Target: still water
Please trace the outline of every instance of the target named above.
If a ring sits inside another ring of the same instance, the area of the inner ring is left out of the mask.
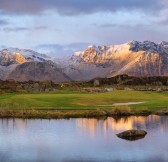
[[[100,120],[94,119],[81,119],[59,120],[34,120],[12,119],[0,119],[0,161],[5,162],[168,162],[168,117],[164,116],[161,117],[157,116],[150,116],[148,117],[131,117],[118,119],[110,118]],[[116,134],[129,129],[134,129],[132,128],[146,130],[148,133],[145,138],[135,141],[129,141],[118,138]]]

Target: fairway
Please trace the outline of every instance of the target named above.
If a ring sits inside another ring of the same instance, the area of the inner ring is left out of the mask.
[[[147,92],[137,91],[133,91],[119,90],[117,91],[102,93],[85,93],[70,91],[62,91],[46,93],[32,94],[4,94],[0,96],[0,107],[3,109],[47,109],[45,110],[52,109],[95,109],[99,108],[100,109],[102,108],[111,109],[117,106],[111,106],[116,103],[138,102],[144,102],[144,103],[133,105],[128,105],[127,107],[138,109],[144,108],[145,109],[154,109],[167,108],[168,106],[168,93]]]

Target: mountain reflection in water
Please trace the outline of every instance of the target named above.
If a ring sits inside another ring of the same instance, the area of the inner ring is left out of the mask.
[[[150,127],[154,128],[155,127],[159,127],[159,129],[164,131],[164,129],[168,128],[168,120],[167,118],[167,122],[161,120],[163,119],[160,116],[152,115],[147,117],[141,116],[135,116],[120,118],[115,119],[110,117],[104,120],[92,119],[77,119],[76,122],[81,131],[86,131],[92,136],[94,136],[99,128],[103,129],[104,134],[105,133],[108,132],[108,129],[115,130],[116,132],[120,132],[124,130],[139,129],[150,129]]]
[[[157,116],[153,115],[146,117],[138,117],[134,116],[125,118],[110,118],[98,120],[96,119],[86,119],[54,120],[34,120],[12,119],[0,119],[0,161],[7,162],[73,162],[120,162],[168,162],[168,156],[167,152],[168,148],[168,116]],[[129,141],[123,140],[117,137],[116,134],[129,129],[140,129],[145,130],[148,132],[147,136],[143,139],[135,141]]]

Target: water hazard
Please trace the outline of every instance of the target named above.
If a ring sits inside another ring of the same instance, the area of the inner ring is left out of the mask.
[[[116,119],[110,118],[100,120],[94,119],[81,119],[59,120],[34,120],[12,119],[0,119],[0,161],[7,162],[168,162],[168,117],[164,116],[150,116],[148,117],[132,117]],[[117,137],[116,134],[129,129],[142,129],[147,131],[148,133],[145,138],[136,140],[124,140]]]

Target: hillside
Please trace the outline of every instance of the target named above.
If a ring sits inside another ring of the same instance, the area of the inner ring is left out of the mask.
[[[135,76],[139,77],[146,76],[168,76],[168,42],[162,42],[158,44],[150,41],[139,42],[137,41],[131,41],[124,44],[119,45],[99,46],[90,45],[83,51],[79,51],[67,58],[58,59],[50,57],[44,54],[39,53],[31,50],[20,49],[16,48],[11,48],[3,49],[0,53],[0,80],[10,79],[14,79],[18,81],[39,80],[51,80],[55,82],[60,82],[73,80],[76,81],[84,81],[99,77],[104,78],[108,78],[119,75],[126,74],[130,76]]]
[[[168,42],[162,42],[158,44],[148,41],[140,42],[136,41],[132,41],[121,45],[101,46],[95,47],[97,46],[88,46],[84,51],[78,52],[73,55],[69,61],[70,62],[69,66],[65,68],[65,72],[69,75],[76,80],[86,80],[97,77],[110,77],[123,74],[127,74],[133,76],[168,76]]]
[[[57,67],[57,65],[52,61],[52,58],[46,55],[38,53],[34,51],[15,48],[8,48],[10,49],[5,49],[1,51],[0,52],[0,79],[3,80],[9,79],[13,79],[17,81],[23,81],[34,80],[32,81],[40,80],[38,81],[45,80],[51,80],[57,82],[67,81],[72,80],[67,75],[63,73],[61,69]]]

